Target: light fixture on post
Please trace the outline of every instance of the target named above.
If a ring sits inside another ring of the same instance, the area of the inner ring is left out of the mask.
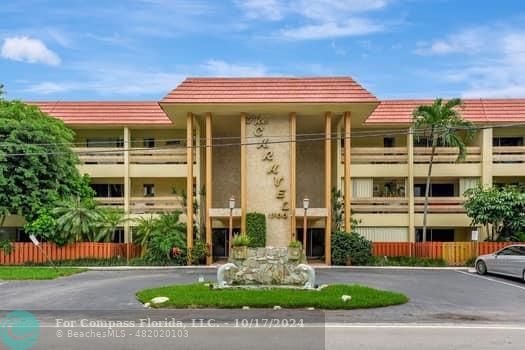
[[[232,241],[233,231],[233,210],[235,207],[235,197],[232,195],[229,200],[229,226],[228,245],[228,256],[230,256],[231,252]]]
[[[309,198],[305,196],[303,200],[304,215],[303,218],[303,249],[306,257],[307,232],[307,211],[309,207]]]

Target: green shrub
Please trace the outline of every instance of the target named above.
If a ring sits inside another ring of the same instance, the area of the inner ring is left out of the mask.
[[[250,239],[250,247],[266,247],[266,218],[264,214],[254,212],[252,213],[247,213],[246,216],[247,235]]]
[[[300,241],[294,240],[290,242],[288,246],[290,248],[297,248],[302,249],[302,243]]]
[[[2,251],[4,255],[10,255],[14,250],[14,248],[11,242],[7,240],[0,240],[0,251]]]
[[[205,258],[209,255],[209,251],[208,246],[206,242],[202,240],[197,240],[193,242],[195,243],[191,249],[191,256],[192,264],[196,265],[197,264],[204,264],[205,262]]]
[[[475,260],[478,258],[476,257],[472,257],[470,258],[465,262],[465,266],[470,267],[475,267]]]
[[[369,265],[374,266],[409,266],[432,267],[440,267],[447,266],[446,260],[442,259],[435,259],[416,257],[401,256],[395,257],[385,257],[375,256],[370,260]]]
[[[232,246],[235,247],[250,246],[251,241],[249,237],[248,236],[244,234],[239,234],[241,235],[236,235],[232,240]]]
[[[337,265],[346,265],[349,259],[352,265],[364,265],[368,264],[372,256],[372,242],[355,232],[348,233],[346,232],[334,232],[332,235],[332,264]]]

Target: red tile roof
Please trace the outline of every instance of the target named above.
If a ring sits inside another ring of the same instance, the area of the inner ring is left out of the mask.
[[[377,101],[376,97],[369,92],[351,78],[345,77],[283,78],[263,77],[265,78],[188,78],[162,99],[161,103],[294,103],[300,102],[309,103],[329,103],[372,102]]]
[[[464,99],[461,109],[461,113],[464,118],[475,123],[517,122],[525,122],[525,99]],[[404,123],[410,123],[412,119],[412,112],[418,105],[425,104],[431,104],[434,100],[384,100],[379,104],[366,121],[367,124],[381,124]]]
[[[36,102],[28,102],[26,103],[39,106],[42,111],[62,120],[67,124],[72,125],[171,125],[172,123],[156,101],[132,102],[93,102],[78,102],[48,101]]]

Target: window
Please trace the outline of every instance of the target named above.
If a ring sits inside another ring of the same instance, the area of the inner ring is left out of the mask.
[[[387,148],[395,147],[395,138],[393,137],[385,137],[383,141],[384,141],[384,147]]]
[[[124,146],[124,142],[122,138],[91,138],[86,140],[86,147],[96,147],[121,148]]]
[[[512,147],[519,146],[523,146],[523,137],[494,137],[493,140],[493,146],[508,146]]]
[[[143,140],[143,144],[145,148],[154,148],[155,146],[155,139],[153,138],[146,138]]]
[[[429,196],[434,197],[455,197],[454,188],[454,184],[431,184],[429,194]],[[421,183],[419,184],[414,184],[414,197],[421,197],[425,196],[426,183]]]
[[[154,197],[155,195],[155,185],[153,184],[145,184],[143,185],[144,191],[144,197]]]
[[[438,229],[428,228],[426,234],[426,241],[429,242],[433,241],[436,242],[454,242],[454,229]],[[416,231],[416,241],[421,242],[422,240],[422,229],[418,228]]]
[[[96,195],[94,196],[99,197],[123,197],[123,185],[121,184],[90,184],[91,188],[95,191]]]
[[[518,256],[520,256],[525,255],[525,247],[517,246],[511,246],[502,250],[498,255]]]
[[[167,142],[166,140],[166,145],[170,146],[175,145],[181,145],[181,141],[179,140],[168,140]]]

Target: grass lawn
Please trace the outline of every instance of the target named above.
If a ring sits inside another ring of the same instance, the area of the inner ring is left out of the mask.
[[[255,308],[270,308],[276,305],[286,308],[300,308],[313,307],[317,309],[349,309],[381,307],[406,303],[409,299],[401,293],[379,290],[359,285],[351,285],[337,284],[331,285],[319,291],[277,288],[259,289],[211,289],[203,284],[189,284],[185,285],[176,285],[144,290],[137,293],[138,299],[143,303],[149,302],[152,298],[161,296],[170,298],[166,303],[151,306],[159,308],[240,308],[244,306],[249,306]],[[341,295],[348,295],[352,297],[351,301],[342,302]]]
[[[85,269],[73,268],[57,268],[57,270],[49,267],[0,267],[0,280],[39,280],[54,279],[60,277],[67,276],[86,271]]]

